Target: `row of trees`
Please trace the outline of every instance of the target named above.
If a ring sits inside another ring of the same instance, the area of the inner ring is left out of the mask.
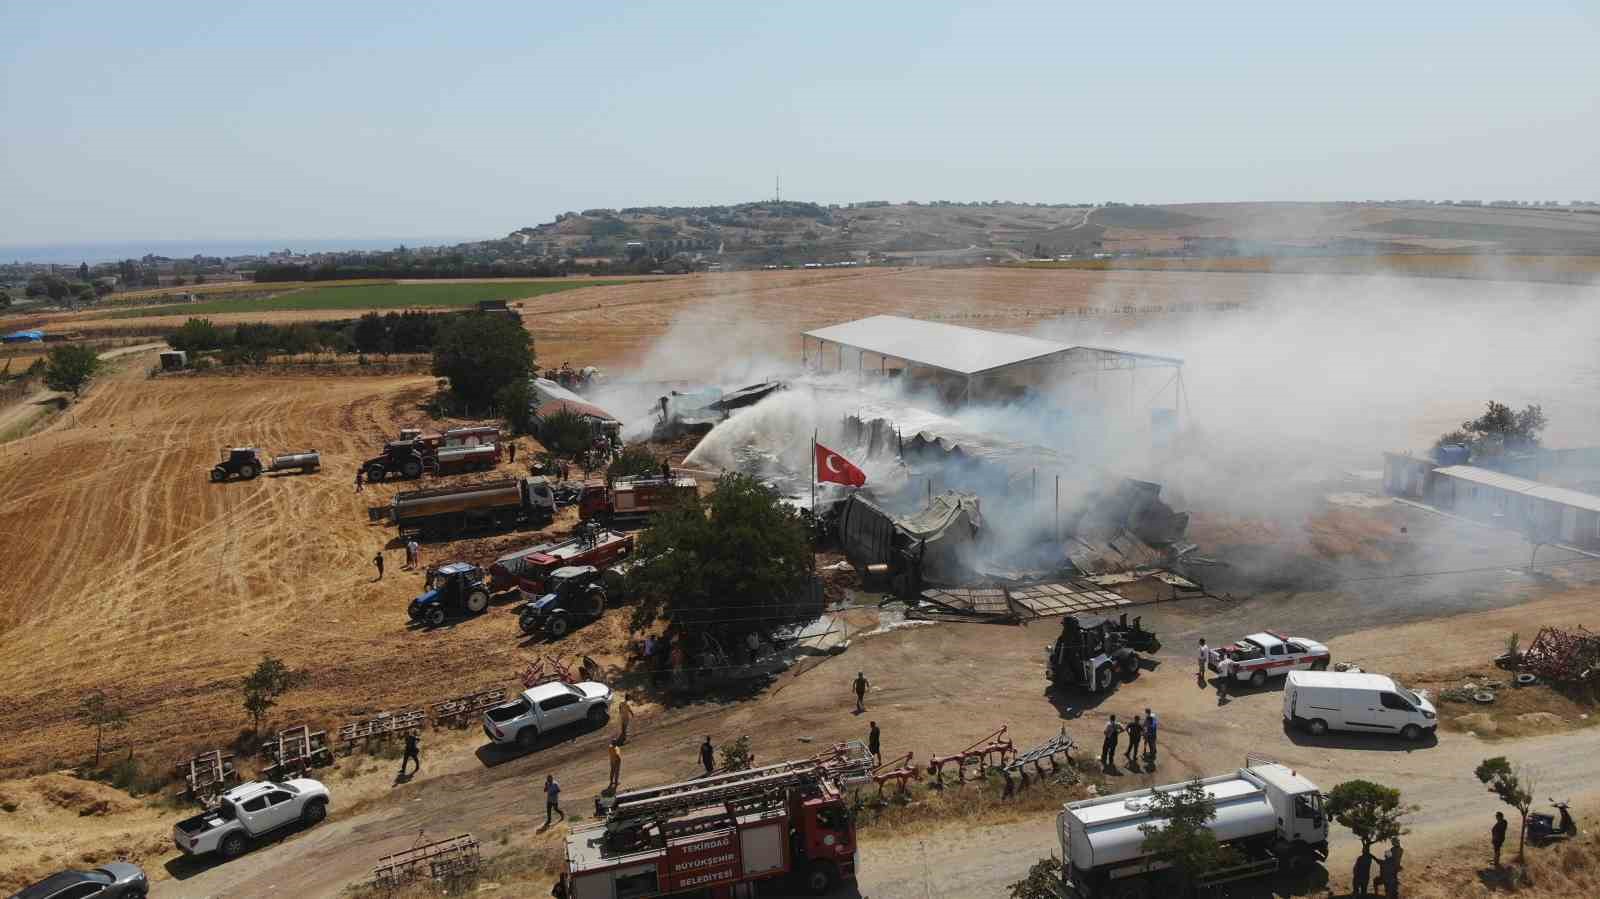
[[[1465,445],[1473,457],[1493,456],[1536,449],[1540,446],[1540,435],[1548,423],[1540,405],[1531,404],[1518,411],[1502,403],[1490,400],[1484,414],[1475,419],[1464,421],[1460,428],[1442,435],[1435,441],[1435,449],[1447,445]]]
[[[192,352],[224,350],[224,361],[262,361],[268,355],[320,352],[357,352],[387,356],[392,353],[427,353],[433,350],[443,321],[453,315],[415,311],[382,313],[370,312],[355,320],[300,322],[284,325],[253,323],[219,326],[205,318],[191,318],[166,339],[174,349]]]
[[[569,261],[548,260],[524,261],[500,260],[470,260],[458,255],[419,257],[408,254],[385,254],[362,257],[359,261],[333,262],[313,266],[280,264],[259,266],[252,276],[256,282],[273,283],[368,278],[558,277],[573,273],[575,266]]]

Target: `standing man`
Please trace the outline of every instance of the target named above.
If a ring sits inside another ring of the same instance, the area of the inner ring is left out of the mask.
[[[626,695],[623,695],[618,709],[621,731],[618,740],[618,744],[625,744],[627,739],[629,726],[633,717],[633,709],[629,703]]]
[[[509,462],[514,463],[516,458],[517,444],[515,441],[511,441],[508,445]]]
[[[414,762],[416,766],[412,773],[420,772],[420,738],[416,730],[406,732],[404,739],[404,753],[399,777],[403,779],[406,775],[407,764]]]
[[[1137,761],[1139,745],[1143,735],[1144,727],[1138,714],[1136,712],[1125,728],[1128,738],[1128,746],[1125,754],[1126,762],[1133,767]]]
[[[381,548],[374,557],[372,561],[376,568],[377,572],[377,576],[374,580],[382,580],[384,573],[384,567],[385,561]]]
[[[614,739],[609,746],[610,776],[609,789],[615,792],[619,784],[622,759],[620,747],[622,741]]]
[[[1493,865],[1498,869],[1501,864],[1501,854],[1507,831],[1508,823],[1503,813],[1496,811],[1496,821],[1491,830],[1491,838],[1493,850]]]
[[[668,457],[663,457],[661,464],[661,478],[664,480],[670,480],[672,475]]]
[[[1354,863],[1352,878],[1352,896],[1356,899],[1363,899],[1368,896],[1368,892],[1371,875],[1371,865],[1373,858],[1369,853],[1363,850]]]
[[[881,754],[880,731],[878,726],[875,721],[869,722],[868,746],[869,750],[881,766],[882,763]]]
[[[1381,865],[1381,875],[1385,890],[1385,895],[1390,899],[1399,899],[1400,893],[1399,877],[1402,866],[1401,860],[1403,855],[1403,850],[1397,837],[1391,839],[1391,849],[1386,853]]]
[[[406,545],[406,568],[413,571],[418,565],[420,561],[420,547],[415,539],[409,539]]]
[[[700,759],[704,768],[705,776],[711,776],[714,771],[714,750],[710,736],[708,735],[700,748]]]
[[[864,712],[864,697],[870,685],[863,672],[858,672],[858,676],[853,682],[852,686],[856,697],[856,703],[855,712],[859,714]]]
[[[545,827],[549,827],[552,822],[552,815],[560,815],[561,819],[565,821],[565,815],[559,805],[559,799],[561,787],[552,774],[547,774],[544,789],[546,796],[546,808],[547,818]]]
[[[1201,637],[1198,643],[1198,655],[1197,678],[1199,684],[1202,688],[1205,683],[1207,663],[1209,659],[1209,650],[1205,638]]]
[[[1234,676],[1235,662],[1224,655],[1220,658],[1217,668],[1217,691],[1219,704],[1227,702],[1229,688]]]
[[[364,490],[365,477],[363,468],[358,468],[355,475],[355,493],[362,493]]]
[[[1119,735],[1121,730],[1116,718],[1115,714],[1111,714],[1105,728],[1101,756],[1102,768],[1108,770],[1114,767],[1115,754]]]
[[[1145,715],[1145,731],[1144,736],[1146,761],[1152,765],[1156,762],[1157,751],[1158,719],[1148,706],[1144,711]]]

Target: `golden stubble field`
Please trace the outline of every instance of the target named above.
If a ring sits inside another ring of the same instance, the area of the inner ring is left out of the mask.
[[[401,488],[389,484],[353,494],[354,466],[400,427],[426,422],[420,405],[435,385],[429,376],[220,376],[144,378],[145,355],[109,378],[41,433],[0,446],[0,540],[7,563],[0,608],[0,775],[82,758],[92,736],[72,715],[82,693],[99,687],[132,706],[133,724],[117,738],[162,767],[185,751],[232,743],[246,722],[235,685],[267,651],[312,674],[310,685],[290,695],[272,719],[281,724],[309,718],[328,725],[363,711],[412,707],[488,684],[504,684],[533,650],[522,646],[505,609],[431,634],[407,630],[404,607],[420,587],[420,576],[399,573],[400,553],[391,550],[388,578],[373,584],[372,554],[392,539],[393,529],[367,523],[366,509]],[[801,330],[877,313],[892,313],[1009,331],[1031,331],[1047,320],[1093,308],[1109,329],[1128,328],[1183,307],[1293,302],[1295,275],[874,268],[870,269],[703,275],[576,291],[523,302],[521,312],[536,341],[541,365],[598,364],[624,378],[647,359],[656,377],[672,366],[703,373],[734,354],[799,357]],[[324,472],[213,486],[205,477],[221,446],[254,443],[270,453],[316,448],[324,453]],[[527,536],[425,548],[429,563],[459,554],[482,563],[505,546],[533,540]],[[1459,282],[1418,281],[1426,290],[1459,291]]]

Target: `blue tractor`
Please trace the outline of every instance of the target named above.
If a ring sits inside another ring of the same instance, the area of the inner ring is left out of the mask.
[[[453,562],[429,571],[425,592],[414,599],[409,605],[408,612],[411,619],[435,627],[443,624],[449,614],[480,614],[488,608],[490,591],[482,569],[478,566],[463,562]]]

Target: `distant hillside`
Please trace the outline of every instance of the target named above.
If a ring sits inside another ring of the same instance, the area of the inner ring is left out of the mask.
[[[1003,260],[1042,256],[1149,255],[1347,255],[1440,251],[1600,254],[1600,206],[1500,206],[1394,203],[1123,205],[1037,205],[1006,203],[862,203],[839,207],[788,201],[704,207],[637,207],[564,213],[551,223],[519,229],[500,241],[483,242],[511,256],[590,259],[667,258],[740,266],[877,261],[923,262]]]

